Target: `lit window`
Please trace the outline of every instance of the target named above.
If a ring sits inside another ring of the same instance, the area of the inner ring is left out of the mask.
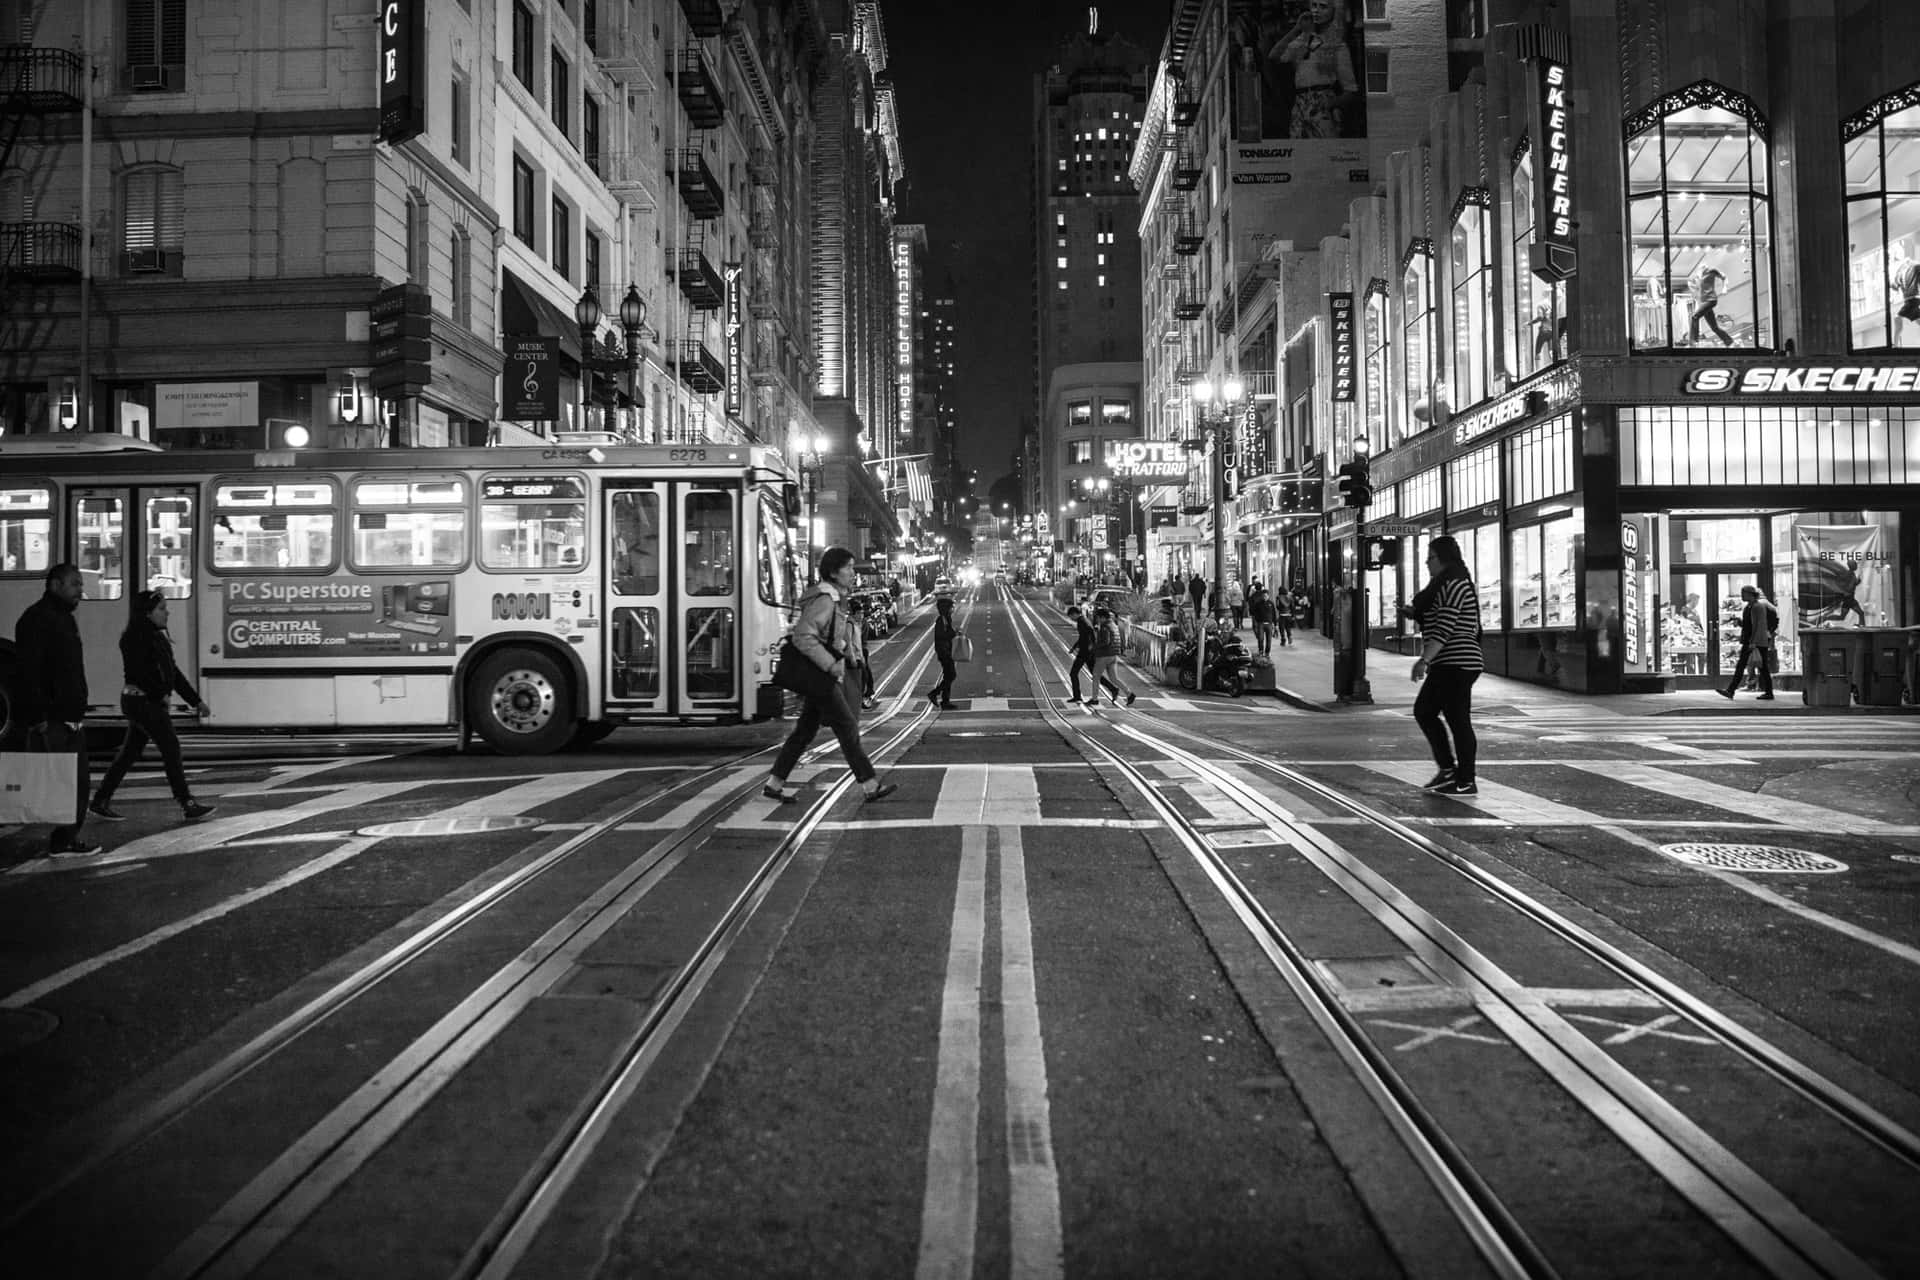
[[[1058,269],[1065,270],[1068,266],[1068,257],[1061,256],[1056,258],[1056,265]]]
[[[1104,274],[1097,276],[1097,285],[1100,287],[1105,287],[1106,283],[1106,276]]]
[[[1402,434],[1413,434],[1431,424],[1432,364],[1430,357],[1432,345],[1433,305],[1430,255],[1416,250],[1409,261],[1402,278],[1402,314],[1404,325],[1402,350],[1404,394],[1409,405],[1426,409],[1426,417],[1418,421],[1410,417],[1401,420]]]
[[[1067,215],[1063,212],[1056,214],[1056,228],[1065,228],[1067,224]]]
[[[1103,252],[1096,254],[1096,265],[1102,266],[1106,265],[1106,256]]]
[[[1480,203],[1465,204],[1450,236],[1450,275],[1452,283],[1450,330],[1452,339],[1451,408],[1460,409],[1488,396],[1488,364],[1491,351],[1491,277],[1488,248],[1489,211]]]
[[[1882,115],[1872,109],[1864,114],[1876,117],[1846,141],[1845,154],[1849,257],[1849,286],[1852,339],[1854,347],[1920,347],[1920,106]]]
[[[1703,82],[1692,101],[1648,122],[1627,141],[1633,341],[1636,348],[1655,349],[1696,345],[1771,348],[1773,319],[1768,150],[1764,124],[1719,104],[1737,96]],[[1554,357],[1565,355],[1555,334]]]
[[[1057,283],[1057,288],[1063,291],[1068,289],[1068,281],[1062,280]]]
[[[1097,131],[1097,139],[1104,142],[1107,138],[1107,129],[1103,127]]]
[[[1062,157],[1057,162],[1058,170],[1062,172],[1066,171],[1068,164],[1066,158]]]

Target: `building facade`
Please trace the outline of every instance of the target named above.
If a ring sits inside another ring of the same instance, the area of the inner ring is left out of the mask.
[[[1097,529],[1084,504],[1088,484],[1102,480],[1106,442],[1135,436],[1140,412],[1137,367],[1140,356],[1140,245],[1132,230],[1135,202],[1127,171],[1149,85],[1146,53],[1122,37],[1099,30],[1096,23],[1063,44],[1057,62],[1034,80],[1032,197],[1033,201],[1035,404],[1039,468],[1034,487],[1035,511],[1050,514],[1063,563],[1072,556],[1076,572],[1099,568],[1110,548],[1104,516]]]
[[[1920,509],[1920,329],[1920,207],[1909,193],[1920,149],[1920,81],[1896,51],[1920,35],[1920,13],[1896,3],[1778,6],[1755,0],[1703,0],[1685,7],[1575,3],[1551,18],[1496,2],[1481,80],[1436,100],[1424,135],[1391,160],[1383,190],[1351,202],[1348,235],[1328,238],[1294,270],[1311,277],[1280,307],[1297,340],[1280,359],[1282,397],[1303,400],[1320,448],[1337,461],[1360,433],[1374,446],[1367,526],[1401,526],[1405,535],[1367,571],[1366,534],[1347,509],[1329,512],[1328,573],[1364,577],[1373,642],[1404,648],[1413,642],[1398,609],[1419,586],[1426,542],[1443,531],[1461,541],[1479,589],[1490,670],[1598,693],[1724,684],[1736,662],[1741,587],[1754,587],[1778,605],[1780,669],[1808,680],[1829,677],[1863,632],[1870,665],[1905,653],[1872,637],[1915,622]],[[1352,333],[1336,351],[1328,307],[1350,299]],[[1335,400],[1334,369],[1352,367],[1353,400]]]

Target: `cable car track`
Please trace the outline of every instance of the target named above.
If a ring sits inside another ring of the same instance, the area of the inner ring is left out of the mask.
[[[1460,874],[1528,920],[1624,978],[1913,1171],[1920,1171],[1920,1142],[1910,1130],[1589,930],[1387,816],[1287,766],[1154,717],[1155,733],[1128,723],[1129,715],[1110,722],[1123,739],[1193,772],[1295,850],[1443,975],[1472,992],[1473,1005],[1553,1080],[1769,1273],[1782,1276],[1868,1276],[1873,1269],[1626,1067],[1535,999],[1467,941],[1347,850],[1226,769],[1172,742],[1177,737],[1284,779]],[[1023,655],[1045,718],[1134,788],[1208,880],[1374,1102],[1496,1274],[1538,1276],[1557,1274],[1551,1262],[1445,1132],[1431,1108],[1379,1050],[1335,990],[1197,824],[1172,805],[1137,764],[1092,731],[1095,721],[1061,715],[1041,686],[1039,672],[1047,667],[1064,680],[1049,628],[1028,603],[1018,601],[1013,609]]]

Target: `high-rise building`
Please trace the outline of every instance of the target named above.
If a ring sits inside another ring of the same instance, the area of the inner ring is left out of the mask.
[[[1140,278],[1136,196],[1128,180],[1129,164],[1150,82],[1146,53],[1122,37],[1099,29],[1097,22],[1061,45],[1057,62],[1034,79],[1032,199],[1034,270],[1034,411],[1039,447],[1038,509],[1077,571],[1120,570],[1128,553],[1116,545],[1112,489],[1103,490],[1105,441],[1132,437],[1138,429],[1140,393]]]

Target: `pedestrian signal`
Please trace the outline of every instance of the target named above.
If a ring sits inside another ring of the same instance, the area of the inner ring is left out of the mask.
[[[1399,562],[1401,550],[1401,539],[1396,536],[1369,538],[1365,540],[1364,561],[1365,567],[1370,570],[1395,567]]]

